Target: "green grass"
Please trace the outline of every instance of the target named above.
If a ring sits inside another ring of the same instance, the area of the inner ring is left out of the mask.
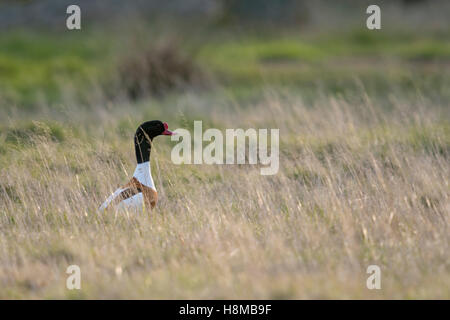
[[[94,84],[101,79],[108,65],[107,45],[98,34],[95,38],[92,36],[82,37],[78,35],[66,34],[50,34],[39,32],[17,31],[0,35],[0,87],[2,91],[2,98],[10,104],[15,104],[23,108],[33,108],[40,100],[42,104],[60,102],[64,100],[64,91],[69,88],[74,91],[73,95],[84,93],[88,90],[90,84]]]
[[[438,63],[447,64],[450,59],[450,47],[443,34],[414,36],[400,32],[385,33],[365,31],[338,32],[332,35],[287,33],[278,37],[271,36],[259,37],[244,34],[234,38],[223,36],[196,45],[194,57],[199,65],[235,93],[255,90],[262,85],[271,85],[309,89],[321,84],[338,93],[345,91],[339,88],[351,88],[355,78],[359,78],[374,94],[387,92],[384,79],[389,78],[390,85],[407,86],[410,78],[416,79],[415,84],[424,90],[441,90],[440,83],[448,80],[449,75],[432,66]],[[109,87],[117,75],[116,63],[124,53],[112,53],[111,48],[118,45],[110,34],[104,32],[68,33],[61,34],[55,33],[17,31],[0,35],[0,88],[6,105],[22,108],[32,108],[37,105],[56,104],[71,98],[80,102],[89,101],[93,87]],[[426,84],[434,78],[438,79],[432,84]],[[192,47],[187,37],[186,47]],[[108,88],[112,93],[118,89]]]

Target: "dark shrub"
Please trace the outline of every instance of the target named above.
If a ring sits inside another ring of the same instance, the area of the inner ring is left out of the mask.
[[[133,100],[137,99],[148,94],[161,94],[169,90],[198,82],[200,78],[200,72],[191,58],[182,54],[178,48],[172,44],[167,44],[146,49],[139,53],[128,57],[122,61],[119,67],[120,82],[126,93]]]

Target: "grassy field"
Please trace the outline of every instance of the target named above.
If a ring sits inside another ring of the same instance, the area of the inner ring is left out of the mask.
[[[205,35],[201,43],[195,38],[178,43],[208,80],[206,85],[188,85],[165,94],[134,100],[121,93],[113,97],[104,87],[119,86],[115,66],[125,54],[113,37],[91,32],[82,35],[20,32],[1,35],[0,68],[0,299],[25,298],[257,298],[365,298],[450,298],[449,220],[450,206],[450,50],[447,33],[408,34],[349,31],[328,35],[312,33],[299,36],[291,31],[280,36],[244,34],[235,37]],[[130,177],[135,167],[133,135],[138,124],[151,118],[166,121],[171,128],[192,128],[194,120],[202,120],[204,128],[280,128],[280,172],[273,176],[260,176],[258,166],[174,165],[169,158],[173,143],[167,137],[157,137],[151,156],[152,173],[161,199],[154,211],[136,215],[95,212],[106,196]],[[381,267],[382,290],[366,289],[366,268],[373,263]],[[66,290],[66,268],[73,263],[81,267],[81,290]]]

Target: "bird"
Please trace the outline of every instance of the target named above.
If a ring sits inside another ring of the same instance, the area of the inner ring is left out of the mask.
[[[150,154],[152,143],[154,138],[160,135],[170,136],[177,133],[168,130],[168,124],[159,120],[150,120],[139,125],[134,136],[134,142],[137,165],[133,175],[129,182],[119,188],[107,198],[99,208],[100,212],[110,208],[123,209],[135,209],[142,210],[144,207],[153,209],[156,205],[158,196],[151,173],[150,160]]]

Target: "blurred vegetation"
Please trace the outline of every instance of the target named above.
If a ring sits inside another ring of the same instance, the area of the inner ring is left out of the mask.
[[[16,32],[2,33],[0,37],[0,97],[4,100],[3,104],[11,104],[23,108],[31,108],[39,104],[60,102],[64,100],[64,91],[72,90],[71,96],[85,93],[89,88],[91,84],[101,80],[108,63],[107,43],[102,42],[101,38],[71,34],[65,35],[21,30]]]
[[[92,32],[58,34],[54,33],[18,31],[0,34],[0,98],[5,109],[12,106],[28,109],[41,105],[60,103],[71,99],[78,103],[88,103],[94,87],[111,99],[123,93],[133,99],[146,93],[159,95],[184,83],[197,85],[201,74],[209,74],[216,83],[237,93],[264,85],[280,86],[302,90],[314,88],[319,84],[334,92],[344,92],[352,87],[355,78],[360,78],[371,93],[388,93],[386,78],[390,83],[408,89],[412,78],[420,90],[431,90],[449,98],[448,88],[449,72],[442,72],[441,65],[447,70],[450,59],[450,41],[444,41],[450,37],[450,32],[420,35],[407,34],[395,31],[387,33],[358,30],[334,33],[332,34],[308,34],[285,32],[280,36],[260,35],[250,32],[231,37],[227,34],[214,37],[206,34],[203,41],[186,38],[181,45],[170,43],[160,48],[148,45],[126,53],[121,50],[110,50],[118,45],[111,34]]]
[[[360,25],[349,24],[340,28],[332,23],[320,25],[314,24],[314,15],[325,7],[312,7],[304,2],[283,1],[275,4],[267,0],[254,12],[255,1],[233,1],[223,0],[220,13],[213,13],[214,19],[193,22],[191,15],[181,19],[147,20],[145,15],[136,15],[132,23],[117,20],[117,24],[109,22],[90,24],[84,23],[81,31],[29,26],[14,27],[0,33],[0,153],[33,143],[35,138],[61,142],[75,132],[95,130],[96,122],[107,114],[118,119],[114,131],[127,141],[139,118],[160,118],[169,119],[185,127],[191,126],[194,119],[203,118],[207,126],[223,128],[222,119],[214,114],[217,105],[232,113],[234,104],[258,106],[259,102],[274,94],[314,105],[320,96],[330,96],[345,100],[352,104],[364,104],[373,99],[388,113],[401,97],[403,103],[431,102],[443,114],[442,135],[448,137],[448,124],[445,120],[450,102],[450,29],[439,26],[412,30],[401,21],[394,25],[384,25],[381,31],[370,31]],[[403,141],[408,145],[418,144],[418,149],[447,154],[448,141],[437,143],[429,137],[427,132],[419,131]],[[345,20],[356,6],[347,3],[341,5],[338,17]],[[77,125],[67,129],[73,120],[82,123],[83,130]],[[421,3],[416,3],[413,10],[422,10]],[[292,8],[292,15],[286,14],[286,8]]]
[[[450,127],[450,37],[448,1],[406,1],[382,0],[382,30],[368,31],[365,27],[365,9],[371,1],[218,0],[126,1],[82,0],[82,31],[65,30],[65,7],[71,0],[0,1],[0,298],[158,298],[257,298],[390,298],[449,298],[448,242]],[[203,120],[203,128],[280,128],[280,171],[274,176],[259,176],[259,166],[174,165],[169,158],[174,141],[160,136],[152,148],[152,173],[161,198],[156,210],[142,215],[98,214],[96,209],[114,189],[128,180],[135,167],[133,134],[142,120],[161,119],[172,127],[192,130],[194,120]],[[365,290],[367,265],[376,264],[386,271],[383,290]],[[64,287],[68,263],[82,266],[83,290],[75,294]]]
[[[183,56],[179,49],[172,43],[170,43],[146,49],[123,60],[119,66],[119,82],[121,87],[130,99],[135,100],[149,94],[163,94],[168,91],[187,84],[191,84],[200,83],[201,74],[198,68],[190,57]]]

